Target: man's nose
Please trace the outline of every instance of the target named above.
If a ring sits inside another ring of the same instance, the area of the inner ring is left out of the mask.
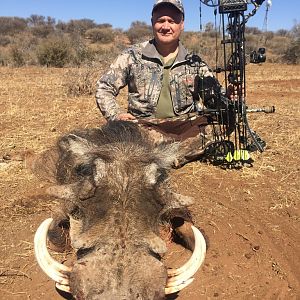
[[[170,23],[167,21],[166,21],[162,24],[162,28],[166,30],[168,30],[170,27]]]

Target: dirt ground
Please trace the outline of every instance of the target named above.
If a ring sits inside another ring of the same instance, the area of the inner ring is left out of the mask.
[[[192,163],[178,170],[172,170],[171,175],[176,191],[194,197],[195,201],[191,209],[196,225],[204,232],[208,242],[208,249],[205,263],[196,275],[193,283],[178,294],[177,300],[216,299],[300,299],[299,175],[300,167],[299,151],[300,139],[300,66],[295,66],[264,64],[247,66],[248,76],[248,103],[250,107],[276,106],[276,114],[249,114],[250,125],[268,142],[266,152],[253,154],[254,162],[253,167],[239,170],[228,170],[198,162]],[[33,236],[40,222],[51,215],[56,200],[44,196],[45,185],[32,175],[24,159],[24,153],[31,151],[39,153],[53,145],[58,136],[75,128],[94,127],[103,123],[92,96],[73,98],[67,96],[64,83],[68,80],[65,69],[28,68],[14,69],[3,67],[0,70],[1,139],[0,144],[0,214],[1,237],[0,242],[0,299],[62,299],[55,290],[54,283],[44,275],[34,259],[33,244]],[[188,251],[178,246],[170,245],[167,260],[180,262],[189,255]]]

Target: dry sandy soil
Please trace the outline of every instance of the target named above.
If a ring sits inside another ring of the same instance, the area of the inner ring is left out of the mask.
[[[300,169],[299,149],[300,139],[300,66],[292,66],[266,64],[262,66],[247,66],[248,76],[248,104],[253,107],[276,105],[276,114],[253,114],[249,117],[251,125],[267,141],[267,150],[261,154],[254,154],[254,167],[237,170],[228,170],[198,162],[192,163],[180,169],[170,172],[176,190],[195,198],[195,202],[191,209],[197,226],[202,229],[208,240],[208,249],[205,263],[195,277],[195,281],[178,295],[177,299],[183,300],[210,299],[300,299],[299,173]],[[43,196],[45,185],[32,175],[24,159],[24,154],[27,150],[39,153],[53,145],[57,137],[66,132],[78,128],[99,126],[103,121],[96,108],[93,96],[74,98],[67,96],[64,84],[68,79],[65,69],[54,69],[32,68],[13,69],[1,67],[0,72],[1,135],[0,144],[0,222],[1,229],[0,252],[0,299],[62,299],[54,289],[54,283],[44,275],[35,262],[33,250],[33,237],[36,229],[42,220],[50,216],[56,200]],[[190,254],[179,246],[170,245],[168,256],[185,258]]]

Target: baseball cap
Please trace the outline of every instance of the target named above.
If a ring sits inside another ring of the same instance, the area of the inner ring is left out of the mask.
[[[181,0],[155,0],[155,1],[152,11],[152,15],[153,13],[153,11],[159,6],[163,4],[169,3],[170,4],[176,7],[183,15],[184,17],[184,8]]]

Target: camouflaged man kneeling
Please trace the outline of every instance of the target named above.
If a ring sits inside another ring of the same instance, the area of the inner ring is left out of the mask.
[[[221,87],[206,63],[197,55],[188,52],[180,41],[180,36],[184,28],[184,8],[181,0],[156,0],[153,7],[151,20],[154,38],[149,41],[134,45],[122,53],[114,62],[108,71],[98,80],[96,95],[97,104],[104,117],[108,120],[122,120],[138,122],[142,128],[146,130],[155,143],[163,142],[180,141],[178,160],[174,161],[174,167],[180,167],[189,162],[201,158],[207,146],[212,143],[211,129],[207,117],[194,114],[200,109],[214,103],[221,91]],[[126,112],[121,109],[116,100],[119,90],[128,85],[128,107]]]

